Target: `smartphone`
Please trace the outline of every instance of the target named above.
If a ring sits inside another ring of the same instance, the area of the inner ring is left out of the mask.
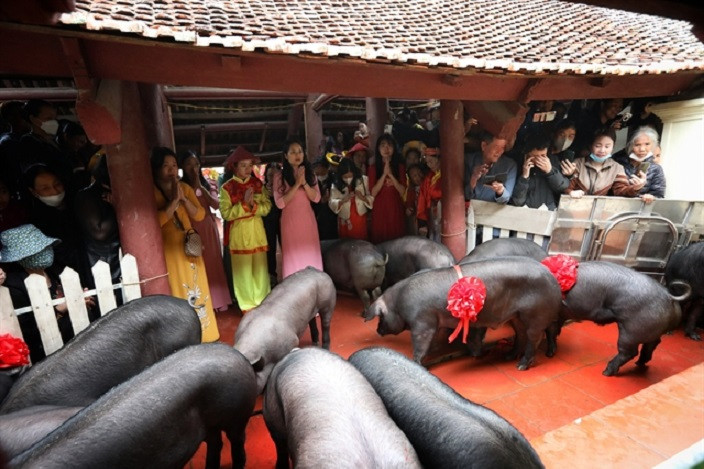
[[[560,161],[567,160],[573,163],[576,156],[575,152],[572,150],[564,150],[560,155]]]
[[[649,162],[644,162],[640,164],[638,170],[644,172],[642,173],[647,174],[647,171],[651,163]]]
[[[508,175],[507,171],[506,173],[502,173],[491,175],[486,175],[482,177],[481,182],[482,185],[490,185],[494,182],[497,181],[502,183],[506,182]]]

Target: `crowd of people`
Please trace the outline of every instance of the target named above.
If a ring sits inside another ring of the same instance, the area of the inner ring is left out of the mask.
[[[219,339],[215,313],[236,303],[244,314],[259,305],[278,281],[310,265],[322,269],[321,239],[352,238],[379,243],[406,235],[418,235],[442,242],[441,157],[438,104],[433,104],[420,116],[408,107],[391,116],[387,131],[372,142],[363,123],[349,141],[343,131],[325,138],[319,155],[309,155],[300,139],[287,139],[280,160],[263,165],[246,147],[236,147],[225,160],[223,177],[218,182],[203,177],[201,158],[191,150],[178,155],[170,148],[153,148],[150,157],[154,191],[171,294],[189,300],[201,317],[204,342]],[[79,123],[57,120],[57,109],[47,101],[5,102],[0,109],[7,131],[0,136],[0,240],[2,244],[0,279],[10,288],[15,308],[30,305],[23,281],[31,273],[44,274],[53,296],[62,296],[58,275],[66,266],[75,269],[85,287],[93,286],[89,268],[100,259],[109,263],[114,281],[119,281],[120,241],[106,158],[99,148],[91,144]],[[465,126],[464,199],[556,210],[561,196],[610,195],[641,198],[646,204],[665,195],[665,177],[658,163],[662,123],[650,110],[653,100],[634,100],[626,113],[623,100],[607,100],[563,102],[545,101],[532,104],[514,142],[491,134],[468,115]],[[194,230],[201,236],[202,255],[188,255],[184,250],[184,237]],[[628,143],[615,153],[616,131],[628,125]],[[22,315],[22,328],[37,329],[30,315]],[[87,298],[93,317],[97,317],[95,302]],[[281,253],[280,272],[276,254],[278,245]],[[57,318],[65,314],[57,306]],[[70,337],[70,327],[61,330]]]

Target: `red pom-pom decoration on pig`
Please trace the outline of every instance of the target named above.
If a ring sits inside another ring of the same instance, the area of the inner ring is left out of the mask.
[[[482,280],[476,277],[462,277],[452,285],[448,292],[448,303],[447,308],[453,316],[459,319],[460,321],[457,327],[449,337],[449,342],[453,342],[461,330],[463,331],[462,340],[465,344],[469,328],[469,323],[476,321],[478,313],[480,312],[484,304],[486,296],[486,288]]]
[[[21,339],[8,334],[0,335],[0,369],[10,368],[27,365],[29,364],[29,350],[25,342]]]
[[[563,294],[571,289],[576,282],[578,262],[568,255],[562,254],[547,257],[540,262],[547,267],[555,277],[557,279]]]

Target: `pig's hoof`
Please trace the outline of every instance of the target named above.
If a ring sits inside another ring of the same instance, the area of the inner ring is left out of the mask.
[[[685,335],[689,338],[696,341],[701,341],[702,339],[702,338],[698,333],[694,332],[686,332]]]
[[[554,357],[556,350],[552,349],[554,350],[547,350],[545,354],[546,356],[550,358]]]
[[[610,367],[608,367],[601,373],[605,376],[614,376],[617,372],[619,370],[611,370]]]

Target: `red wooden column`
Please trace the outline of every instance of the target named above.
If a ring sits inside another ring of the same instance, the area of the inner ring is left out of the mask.
[[[304,106],[305,132],[306,137],[305,141],[307,158],[311,161],[315,160],[319,156],[319,153],[323,150],[319,148],[324,135],[321,115],[313,109],[313,105],[318,95],[312,94],[308,96],[307,101]]]
[[[449,249],[457,261],[465,255],[466,243],[466,229],[464,191],[464,146],[463,141],[464,131],[463,107],[461,102],[456,100],[442,100],[440,108],[440,143],[441,155],[442,215],[442,241]]]
[[[112,196],[118,219],[121,243],[123,252],[131,254],[136,258],[142,285],[142,295],[163,294],[170,294],[162,242],[161,229],[158,223],[149,158],[151,143],[159,140],[156,136],[148,137],[145,127],[144,118],[147,108],[159,108],[155,88],[141,88],[135,82],[122,82],[121,135],[120,143],[106,146],[108,167],[111,178]]]
[[[369,143],[370,141],[370,155],[374,156],[374,152],[376,147],[376,141],[384,132],[384,127],[388,119],[388,100],[384,98],[366,98],[366,114],[367,124],[370,134]]]
[[[150,147],[159,146],[164,146],[175,150],[175,142],[171,114],[164,94],[162,85],[157,84],[139,83],[138,86],[139,94],[143,97],[141,103],[143,107],[143,124],[145,128],[147,142]]]

